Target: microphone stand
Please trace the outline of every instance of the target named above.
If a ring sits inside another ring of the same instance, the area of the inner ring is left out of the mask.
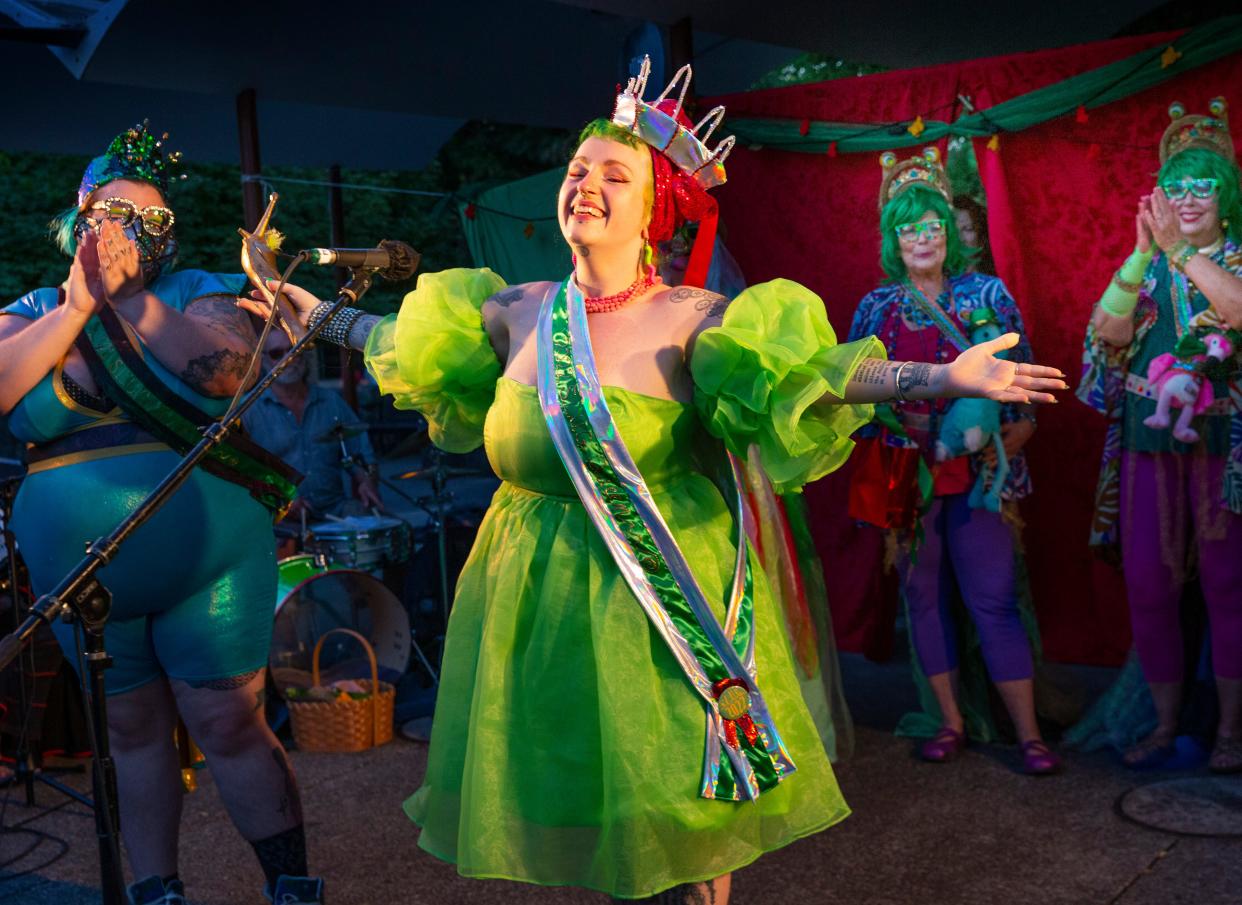
[[[119,817],[116,788],[116,772],[108,740],[104,672],[112,662],[104,647],[103,630],[111,611],[111,594],[95,575],[116,557],[122,544],[169,500],[212,449],[221,443],[286,367],[309,346],[326,324],[349,302],[355,302],[371,287],[376,269],[352,270],[350,280],[342,287],[328,314],[313,327],[243,396],[227,420],[217,421],[203,428],[203,438],[187,452],[179,463],[113,531],[89,544],[84,559],[49,592],[38,599],[21,625],[0,641],[0,670],[16,658],[41,624],[50,624],[57,618],[77,618],[85,632],[84,654],[89,678],[86,720],[93,751],[93,798],[100,859],[102,899],[104,905],[125,905],[127,899],[119,843]]]

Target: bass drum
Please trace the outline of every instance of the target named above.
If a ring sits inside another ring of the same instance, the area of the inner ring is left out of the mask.
[[[278,593],[269,663],[270,674],[281,697],[289,686],[310,687],[313,651],[318,640],[332,628],[349,628],[369,639],[378,661],[380,680],[395,684],[407,669],[411,648],[410,621],[399,599],[372,575],[353,569],[318,565],[312,555],[298,555],[279,561]],[[341,634],[329,637],[320,655],[321,682],[327,684],[342,678],[370,678],[369,660],[356,642]]]

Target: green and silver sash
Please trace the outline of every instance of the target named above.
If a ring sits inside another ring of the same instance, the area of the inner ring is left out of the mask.
[[[615,426],[601,388],[590,341],[583,298],[571,277],[544,297],[538,321],[538,393],[552,439],[585,508],[632,592],[705,706],[706,718],[704,765],[699,794],[708,799],[753,800],[796,770],[757,686],[754,653],[753,581],[742,520],[740,484],[735,519],[738,530],[736,562],[725,622],[721,625],[653,500],[652,495]],[[736,486],[739,479],[737,463],[730,456]]]
[[[151,370],[134,338],[130,336],[118,315],[108,306],[104,306],[87,324],[75,343],[96,382],[133,422],[182,455],[202,439],[203,431],[214,419],[171,389]],[[275,515],[286,511],[296,492],[296,486],[302,475],[240,432],[234,431],[209,451],[200,466],[207,472],[243,487]]]

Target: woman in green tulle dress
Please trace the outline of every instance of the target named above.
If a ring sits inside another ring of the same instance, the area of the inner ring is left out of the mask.
[[[848,435],[871,417],[874,400],[982,393],[1005,401],[1045,400],[1061,383],[1054,369],[1013,365],[992,355],[1017,337],[975,348],[947,366],[887,362],[875,338],[838,346],[819,297],[795,283],[779,280],[750,288],[731,303],[692,285],[670,290],[654,278],[648,250],[684,219],[697,219],[700,237],[714,229],[715,206],[704,189],[721,182],[729,140],[710,153],[686,122],[678,99],[642,100],[646,70],[619,96],[614,118],[589,124],[559,192],[558,217],[576,263],[567,281],[509,286],[487,269],[424,274],[397,314],[381,320],[347,308],[323,329],[326,337],[361,350],[382,391],[424,414],[438,446],[457,453],[483,445],[502,480],[460,578],[449,627],[426,777],[404,808],[422,830],[419,845],[468,876],[589,887],[619,898],[727,902],[730,872],[779,847],[839,822],[849,813],[800,694],[785,637],[760,569],[753,570],[737,522],[728,450],[743,456],[753,443],[778,491],[792,490],[840,466],[853,446]],[[304,322],[314,325],[327,305],[291,286],[290,297]],[[692,256],[688,281],[705,272],[705,259]]]

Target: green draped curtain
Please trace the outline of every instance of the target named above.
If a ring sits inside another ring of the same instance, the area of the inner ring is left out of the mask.
[[[556,198],[563,176],[563,168],[558,168],[520,180],[484,190],[470,201],[458,203],[458,211],[475,266],[491,268],[510,284],[563,278],[570,268],[570,251],[561,235],[556,216]]]

